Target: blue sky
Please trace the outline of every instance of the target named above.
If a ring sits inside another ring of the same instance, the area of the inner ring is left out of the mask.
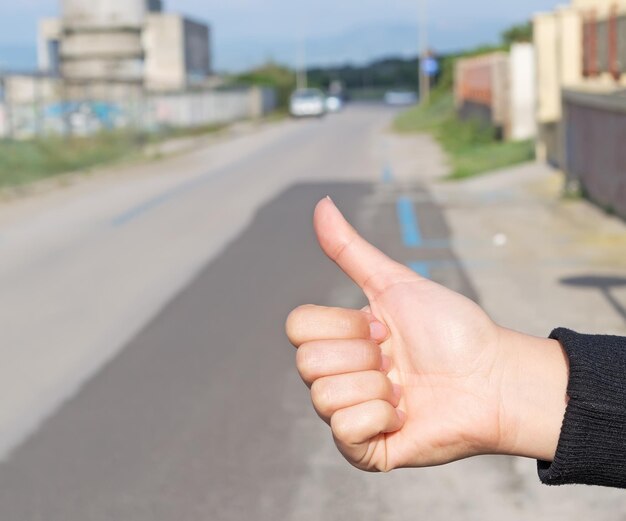
[[[295,54],[295,43],[303,33],[310,47],[311,60],[321,62],[331,60],[328,49],[345,43],[351,39],[352,46],[337,51],[337,59],[344,60],[356,49],[355,61],[366,59],[380,47],[380,54],[392,53],[409,54],[417,40],[417,0],[317,0],[309,2],[286,0],[165,0],[166,10],[181,12],[210,22],[214,31],[214,55],[219,69],[241,68],[270,57],[289,62]],[[552,9],[558,2],[551,0],[473,0],[430,0],[429,14],[431,39],[436,49],[445,51],[496,40],[500,31],[510,24],[528,19],[533,12]],[[56,15],[58,0],[23,0],[16,2],[0,0],[0,46],[34,46],[37,17]],[[375,35],[378,41],[368,41],[368,34]],[[317,49],[327,49],[319,55]]]

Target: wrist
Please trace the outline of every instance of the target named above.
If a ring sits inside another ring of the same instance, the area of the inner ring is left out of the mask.
[[[559,342],[555,340],[535,337],[502,328],[501,333],[500,349],[502,349],[506,360],[501,392],[501,415],[500,419],[501,431],[499,453],[527,457],[545,461],[552,461],[557,447],[567,401],[567,388],[569,372],[568,358]]]

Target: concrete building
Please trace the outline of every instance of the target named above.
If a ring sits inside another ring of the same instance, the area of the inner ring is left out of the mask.
[[[44,73],[54,75],[60,74],[60,45],[62,29],[61,26],[61,20],[56,18],[48,18],[39,21],[37,46],[38,66],[39,70]]]
[[[184,90],[203,83],[211,72],[210,47],[210,31],[207,25],[176,14],[163,12],[160,0],[61,0],[61,16],[57,19],[46,19],[40,23],[38,47],[39,51],[39,64],[43,71],[59,73],[68,89],[76,89],[87,86],[97,90],[109,90],[116,84],[121,93],[134,86],[139,89],[158,90]]]
[[[42,20],[39,25],[38,44],[39,73],[0,74],[0,138],[25,139],[52,134],[68,136],[86,136],[100,131],[127,128],[155,131],[163,128],[217,125],[266,115],[276,107],[276,92],[272,89],[255,87],[224,90],[215,88],[215,80],[211,78],[210,31],[207,25],[177,14],[163,12],[161,0],[61,0],[61,17]]]
[[[211,65],[209,50],[209,29],[206,25],[180,16],[175,14],[155,13],[148,15],[143,36],[143,42],[145,54],[144,71],[147,84],[151,90],[166,91],[177,90],[204,83],[210,71]]]

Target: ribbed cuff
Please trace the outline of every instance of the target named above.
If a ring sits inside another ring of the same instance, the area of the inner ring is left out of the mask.
[[[560,327],[551,333],[550,338],[558,340],[566,352],[569,359],[569,379],[567,393],[569,398],[553,463],[538,461],[538,472],[542,483],[550,485],[573,484],[584,484],[626,488],[626,338],[602,335],[583,335]]]

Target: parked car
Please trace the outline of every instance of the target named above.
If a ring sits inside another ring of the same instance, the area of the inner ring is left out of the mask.
[[[326,98],[322,90],[310,88],[311,89],[299,89],[293,92],[290,99],[290,114],[294,117],[320,117],[324,115],[326,111]]]
[[[411,91],[397,90],[393,90],[385,92],[384,100],[387,105],[394,106],[406,106],[416,104],[418,100],[416,93]]]
[[[338,112],[342,110],[344,104],[342,98],[339,96],[333,95],[329,95],[326,99],[326,110],[330,113],[334,113]]]

